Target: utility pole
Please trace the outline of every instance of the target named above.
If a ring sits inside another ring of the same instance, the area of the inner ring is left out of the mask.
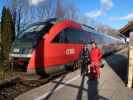
[[[130,36],[129,47],[129,53],[128,57],[129,61],[128,66],[128,82],[127,86],[128,88],[132,88],[133,80],[133,32],[130,32]]]

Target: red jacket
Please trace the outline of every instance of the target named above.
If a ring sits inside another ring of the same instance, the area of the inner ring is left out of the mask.
[[[100,62],[102,57],[102,54],[101,49],[100,49],[96,47],[97,48],[92,48],[90,52],[90,58],[91,62]]]

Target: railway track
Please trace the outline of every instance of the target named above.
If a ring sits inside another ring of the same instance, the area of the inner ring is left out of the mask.
[[[7,82],[0,86],[0,100],[14,100],[14,98],[23,93],[30,90],[40,86],[49,82],[49,81],[54,79],[62,75],[66,74],[66,72],[62,73],[59,73],[46,78],[42,78],[37,80],[25,80],[19,77],[14,79],[10,82]]]

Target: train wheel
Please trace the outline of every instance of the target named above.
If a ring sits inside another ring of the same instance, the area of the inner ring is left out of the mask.
[[[69,62],[66,66],[66,70],[73,71],[74,71],[75,67],[75,62]]]

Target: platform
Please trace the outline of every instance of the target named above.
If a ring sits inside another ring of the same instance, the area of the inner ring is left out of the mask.
[[[133,100],[133,91],[130,89],[128,89],[120,78],[113,70],[109,64],[105,61],[104,60],[105,65],[103,69],[102,74],[100,79],[96,81],[90,81],[87,76],[80,76],[80,70],[67,74],[46,84],[42,86],[32,90],[21,95],[14,99],[17,100]]]

